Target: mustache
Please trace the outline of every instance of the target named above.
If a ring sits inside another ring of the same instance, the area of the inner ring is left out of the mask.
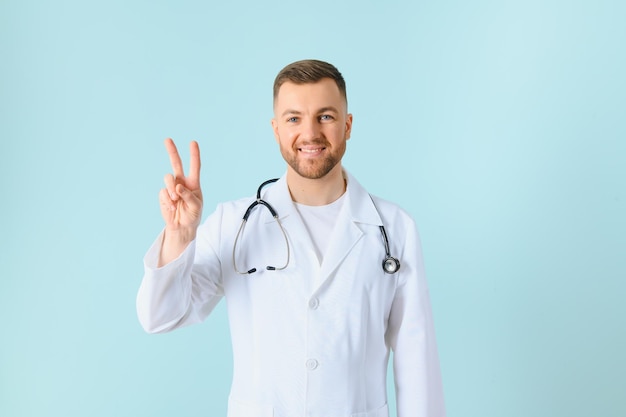
[[[298,148],[308,146],[312,146],[327,147],[331,144],[326,140],[322,139],[315,139],[313,140],[306,140],[295,144],[295,148]]]

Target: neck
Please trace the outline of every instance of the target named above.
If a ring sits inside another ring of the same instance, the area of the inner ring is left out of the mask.
[[[341,165],[337,164],[327,175],[322,178],[316,179],[310,179],[302,177],[289,167],[287,174],[287,183],[293,201],[301,204],[313,206],[320,206],[329,204],[335,201],[344,194],[346,187],[346,181],[343,176]]]

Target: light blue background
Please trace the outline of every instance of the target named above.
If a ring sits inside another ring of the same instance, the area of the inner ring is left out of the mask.
[[[169,166],[162,140],[171,135],[186,152],[188,140],[201,142],[206,216],[217,202],[252,194],[261,181],[285,170],[270,129],[272,79],[290,61],[312,57],[333,62],[346,76],[354,129],[344,164],[371,192],[402,204],[416,219],[421,231],[435,317],[449,416],[480,417],[626,416],[626,304],[626,204],[626,2],[616,1],[269,2],[149,1],[0,1],[1,234],[0,253],[0,416],[224,416],[231,375],[230,344],[223,305],[203,324],[165,335],[145,335],[136,320],[134,299],[142,274],[142,256],[162,226],[156,197]]]

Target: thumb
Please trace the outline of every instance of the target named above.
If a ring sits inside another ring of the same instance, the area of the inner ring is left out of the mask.
[[[176,192],[185,203],[190,206],[196,208],[199,204],[199,200],[197,196],[187,188],[180,184],[176,185]]]

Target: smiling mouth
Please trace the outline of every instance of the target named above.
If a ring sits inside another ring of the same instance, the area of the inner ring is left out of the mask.
[[[309,154],[313,154],[318,153],[326,149],[325,147],[304,147],[302,148],[298,148],[298,151]]]

